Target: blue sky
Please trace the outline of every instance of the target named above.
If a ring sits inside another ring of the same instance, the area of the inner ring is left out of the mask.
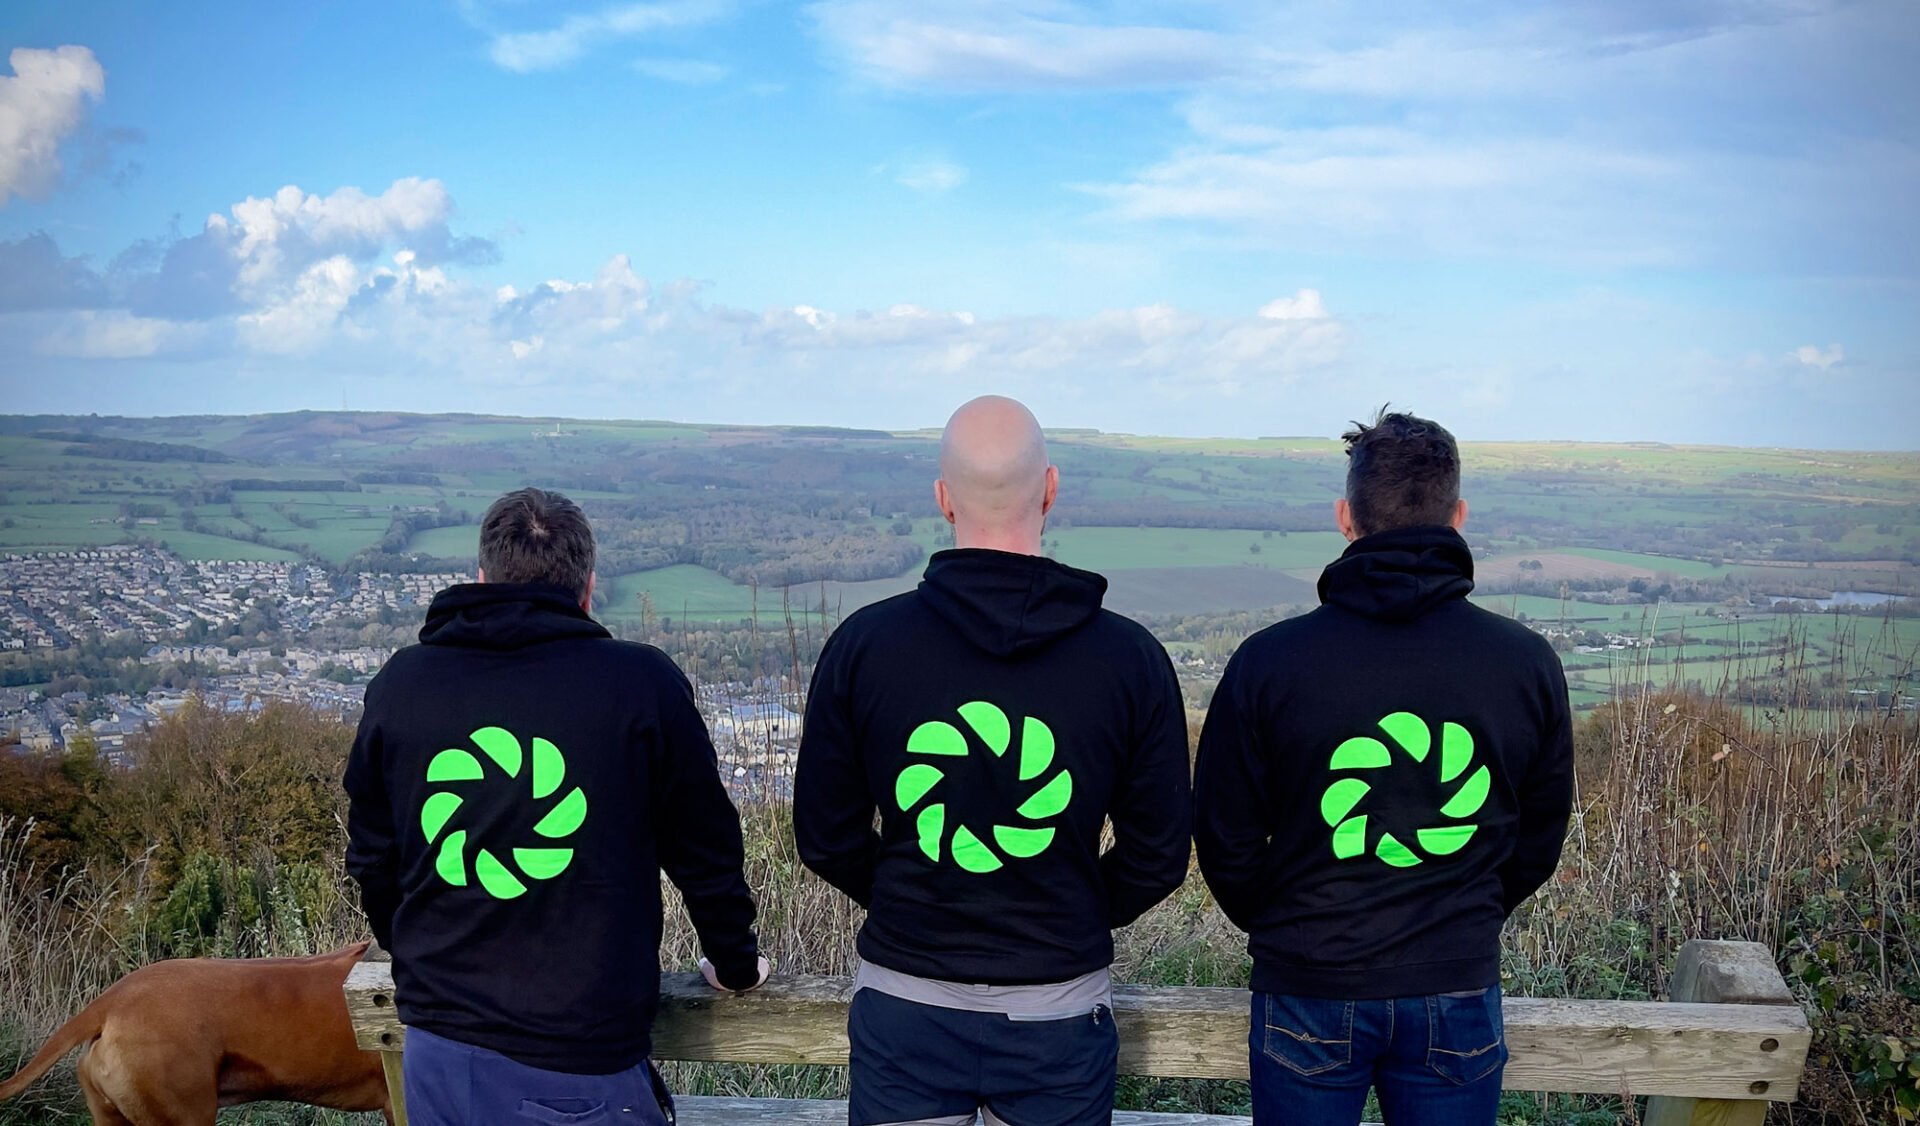
[[[1566,3],[1308,4],[670,0],[568,5],[516,1],[196,5],[8,4],[0,33],[0,410],[155,414],[340,407],[903,427],[938,425],[955,403],[988,390],[1026,397],[1049,425],[1185,434],[1327,434],[1386,399],[1446,420],[1462,437],[1610,439],[1914,449],[1920,394],[1920,6],[1905,0],[1572,0]]]

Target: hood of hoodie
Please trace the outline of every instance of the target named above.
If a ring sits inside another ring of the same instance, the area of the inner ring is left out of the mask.
[[[1445,602],[1465,597],[1473,588],[1473,559],[1463,538],[1451,528],[1441,525],[1402,528],[1363,537],[1351,543],[1342,556],[1324,570],[1317,587],[1322,602],[1371,617],[1390,620],[1411,620]]]
[[[921,599],[975,647],[1000,658],[1030,653],[1081,627],[1099,613],[1108,582],[1104,577],[1042,557],[985,549],[949,549],[933,555],[918,590]]]
[[[577,599],[563,586],[543,583],[466,583],[447,588],[433,597],[418,638],[422,644],[508,650],[565,638],[610,638],[611,633],[582,610]]]

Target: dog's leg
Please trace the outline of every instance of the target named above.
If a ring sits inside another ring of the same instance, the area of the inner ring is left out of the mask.
[[[76,1062],[76,1076],[95,1126],[136,1126],[119,1111],[99,1086],[91,1066],[93,1053],[90,1045],[83,1048]]]
[[[111,1027],[81,1060],[78,1075],[97,1126],[213,1126],[218,1108],[217,1060],[203,1060],[167,1041],[172,1038],[166,1031],[147,1036],[115,1036]]]

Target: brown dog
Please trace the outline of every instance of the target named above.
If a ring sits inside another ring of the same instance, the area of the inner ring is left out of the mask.
[[[16,1075],[0,1085],[0,1102],[22,1092],[76,1046],[83,1048],[76,1073],[96,1126],[211,1126],[219,1107],[266,1099],[294,1101],[341,1110],[379,1110],[392,1121],[379,1054],[357,1049],[343,995],[344,979],[370,945],[364,942],[326,954],[303,958],[229,960],[188,959],[159,962],[129,973],[54,1033],[36,1056]]]

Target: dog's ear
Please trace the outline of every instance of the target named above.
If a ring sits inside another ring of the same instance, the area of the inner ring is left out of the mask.
[[[374,945],[371,939],[361,941],[343,949],[341,953],[347,956],[353,961],[357,962],[361,960],[369,949]]]

